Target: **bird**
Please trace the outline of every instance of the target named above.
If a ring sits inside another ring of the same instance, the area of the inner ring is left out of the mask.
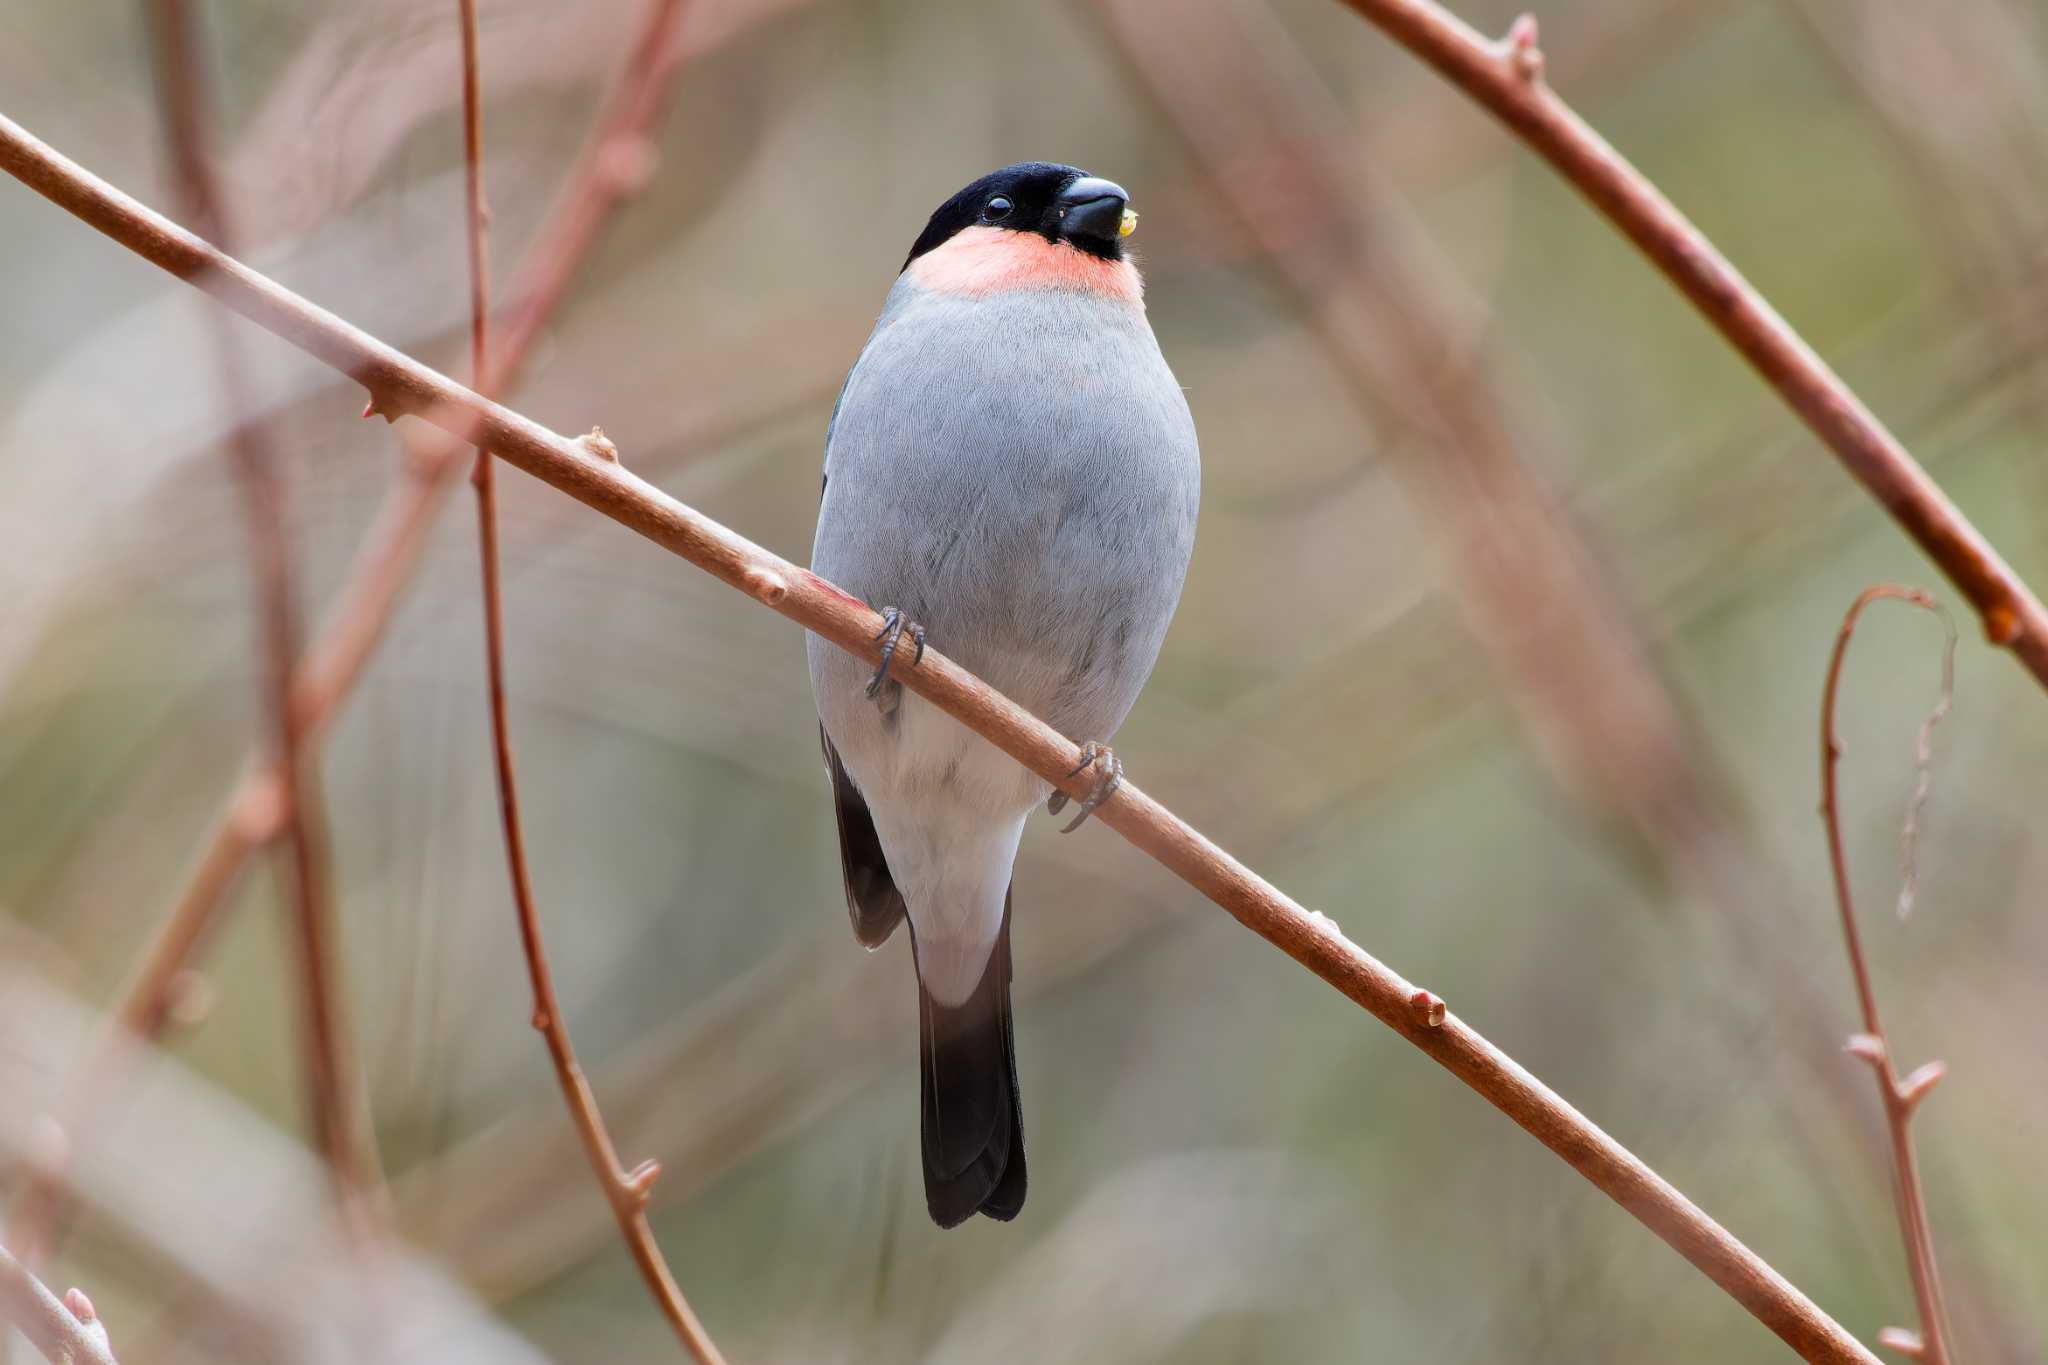
[[[944,1229],[978,1214],[1008,1222],[1023,1208],[1027,1178],[1011,1004],[1012,868],[1029,813],[1042,800],[1057,815],[1067,797],[900,684],[900,673],[921,663],[927,642],[1079,744],[1091,789],[1067,831],[1116,794],[1123,766],[1108,744],[1153,669],[1181,594],[1194,543],[1200,488],[1198,444],[1190,409],[1149,324],[1140,273],[1126,245],[1137,219],[1121,186],[1069,165],[1026,161],[984,175],[942,202],[915,239],[829,419],[812,570],[880,611],[880,666],[873,668],[813,634],[805,647],[836,816],[847,904],[856,940],[873,951],[907,918],[920,1007],[920,1146],[928,1214]]]

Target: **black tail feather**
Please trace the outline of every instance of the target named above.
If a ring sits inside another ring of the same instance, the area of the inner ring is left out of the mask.
[[[1009,904],[1007,894],[1002,924],[987,965],[971,996],[958,1006],[941,1005],[920,985],[921,1081],[921,1144],[928,1211],[939,1227],[953,1227],[977,1212],[1005,1222],[1020,1212],[1026,1194],[1026,1169],[1010,1004],[1011,970]]]

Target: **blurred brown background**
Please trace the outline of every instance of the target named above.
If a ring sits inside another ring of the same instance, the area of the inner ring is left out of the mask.
[[[1313,0],[1095,0],[1016,6],[911,0],[695,0],[656,177],[607,238],[512,404],[564,432],[601,423],[632,469],[779,553],[807,560],[826,415],[907,245],[941,197],[1002,162],[1070,160],[1131,189],[1152,317],[1202,431],[1206,506],[1188,590],[1156,675],[1117,746],[1138,782],[1483,1030],[1703,1205],[1864,1340],[1912,1311],[1868,1076],[1838,1049],[1854,1018],[1815,812],[1818,690],[1840,611],[1871,580],[1941,584],[1878,509],[1629,248],[1456,94],[1338,6]],[[655,1225],[685,1291],[736,1361],[1715,1361],[1783,1358],[1776,1342],[1681,1260],[1452,1080],[1104,830],[1029,833],[1018,872],[1019,1044],[1034,1192],[1018,1224],[935,1231],[918,1198],[910,969],[901,943],[868,957],[850,940],[798,634],[785,622],[516,472],[503,478],[512,704],[537,889],[571,1026],[627,1160],[662,1158]],[[248,573],[198,297],[9,182],[0,205],[0,1195],[52,1134],[38,1118],[180,882],[257,729]],[[2046,581],[2048,14],[2032,0],[1556,0],[1540,9],[1551,80],[1685,209],[1881,413],[2024,577]],[[498,837],[484,714],[473,518],[458,495],[387,643],[321,763],[353,1014],[398,1220],[455,1335],[357,1349],[356,1358],[514,1359],[507,1329],[559,1361],[672,1358],[570,1135],[529,1011]],[[1938,629],[1905,611],[1875,611],[1851,651],[1844,703],[1846,830],[1886,1018],[1903,1063],[1950,1063],[1916,1130],[1961,1346],[1970,1361],[2048,1360],[2048,927],[2038,889],[2048,696],[1966,628],[1921,848],[1919,905],[1902,927],[1890,909],[1914,731],[1938,684]],[[111,1110],[78,1166],[88,1210],[50,1279],[89,1287],[127,1360],[350,1359],[247,1327],[247,1301],[323,1294],[291,1248],[314,1223],[283,904],[270,875],[252,876],[203,964],[215,1003]],[[454,3],[210,4],[228,186],[252,262],[381,337],[460,374],[465,307]],[[484,0],[488,175],[503,279],[574,153],[639,7]],[[134,5],[0,3],[0,110],[117,184],[169,206],[143,27]],[[267,338],[249,346],[285,444],[308,615],[340,584],[398,454],[351,386]],[[1499,33],[1515,8],[1465,0],[1463,16]]]

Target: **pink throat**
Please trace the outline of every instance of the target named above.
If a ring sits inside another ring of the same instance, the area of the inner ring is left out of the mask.
[[[1142,301],[1142,279],[1131,260],[1109,261],[1081,251],[1066,243],[1053,243],[1034,233],[974,225],[962,230],[939,247],[916,259],[907,272],[914,282],[925,289],[958,296],[975,297],[1016,290],[1054,290],[1094,294],[1135,305]]]

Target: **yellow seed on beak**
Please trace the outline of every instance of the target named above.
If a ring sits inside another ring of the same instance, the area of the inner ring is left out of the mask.
[[[1126,207],[1122,214],[1119,227],[1119,236],[1129,236],[1134,232],[1138,221],[1138,213]]]

